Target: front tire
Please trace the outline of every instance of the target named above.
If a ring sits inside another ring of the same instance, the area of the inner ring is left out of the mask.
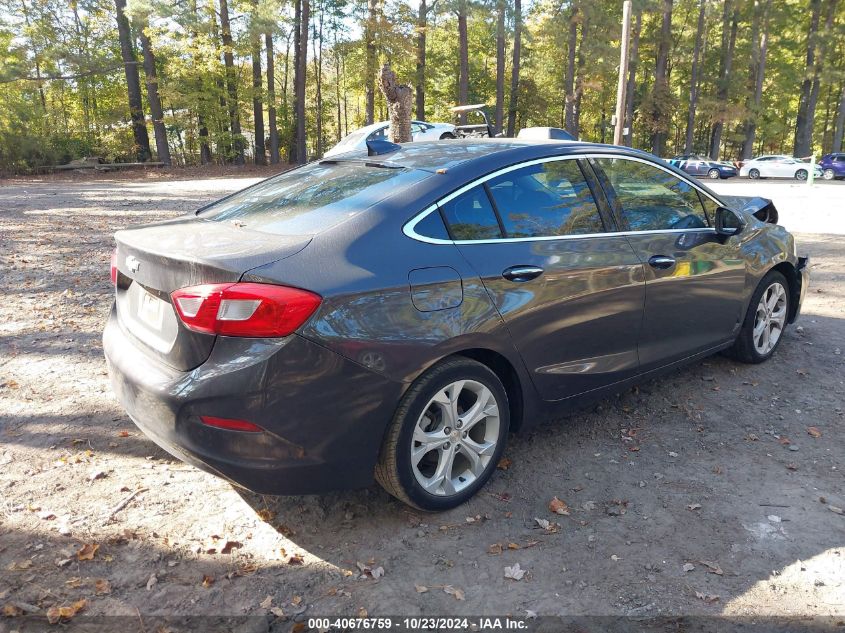
[[[471,359],[456,357],[435,365],[413,383],[401,400],[381,449],[375,472],[376,479],[388,493],[407,504],[425,511],[442,511],[456,507],[471,498],[487,481],[493,473],[504,449],[510,421],[508,397],[500,379],[488,367]]]
[[[826,180],[832,180],[835,178],[835,174],[833,170],[834,169],[828,168],[823,171],[823,178]]]
[[[755,180],[760,178],[760,173],[758,169],[751,169],[748,174],[748,177]]]
[[[776,271],[770,271],[759,284],[753,295],[739,334],[728,354],[742,362],[753,364],[761,363],[771,357],[783,339],[783,333],[787,324],[790,307],[789,285],[784,275]]]
[[[808,177],[808,172],[804,169],[800,169],[796,171],[795,175],[795,179],[801,181],[806,181]]]
[[[720,177],[720,173],[718,169],[714,168],[708,171],[708,177],[711,179],[719,179]]]

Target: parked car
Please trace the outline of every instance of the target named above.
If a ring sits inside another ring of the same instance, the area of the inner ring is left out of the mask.
[[[114,392],[133,420],[147,435],[177,457],[262,494],[300,494],[370,485],[374,478],[396,498],[423,510],[444,510],[467,500],[490,478],[503,453],[508,433],[528,429],[542,420],[725,349],[744,363],[769,360],[797,316],[808,284],[807,258],[798,256],[793,236],[781,226],[762,222],[754,213],[777,217],[769,200],[734,198],[730,204],[685,173],[648,154],[631,149],[576,142],[536,142],[478,138],[391,146],[389,153],[360,157],[350,154],[289,170],[183,217],[117,232],[111,270],[116,299],[102,338]]]
[[[740,176],[752,179],[775,177],[773,178],[793,178],[803,181],[808,179],[810,164],[795,158],[783,155],[766,155],[745,161],[740,168]],[[817,164],[814,168],[814,177],[822,177],[822,170]]]
[[[367,150],[367,141],[387,140],[389,122],[385,121],[366,126],[349,134],[333,147],[324,153],[324,158],[355,150]],[[456,138],[455,126],[450,123],[432,123],[420,121],[411,121],[412,142],[452,139]]]
[[[824,180],[845,179],[845,153],[832,153],[823,156],[818,164],[821,169]]]
[[[677,156],[666,161],[672,165],[691,175],[701,177],[707,177],[711,179],[725,179],[737,176],[738,172],[736,167],[730,163],[711,160],[697,155],[689,154]]]
[[[573,141],[577,140],[568,132],[565,129],[552,127],[527,127],[521,129],[515,137],[522,140],[564,140]]]

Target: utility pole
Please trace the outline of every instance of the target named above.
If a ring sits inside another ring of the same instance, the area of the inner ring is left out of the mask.
[[[627,84],[626,80],[629,62],[629,41],[632,1],[630,0],[624,0],[623,5],[622,32],[620,51],[620,63],[619,68],[614,132],[613,141],[615,145],[622,145],[625,118],[626,90]]]

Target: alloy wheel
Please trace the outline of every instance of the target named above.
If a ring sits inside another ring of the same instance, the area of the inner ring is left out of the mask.
[[[823,174],[823,178],[826,180],[833,180],[835,176],[833,169],[829,168],[828,168],[824,170]]]
[[[764,356],[770,353],[776,346],[783,332],[787,317],[787,299],[786,290],[780,282],[776,282],[767,287],[761,297],[756,312],[752,337],[754,346],[758,354]]]
[[[481,383],[473,380],[458,380],[439,390],[426,405],[414,428],[411,444],[411,464],[416,481],[430,494],[438,496],[450,496],[458,493],[482,476],[496,451],[500,427],[500,417],[497,401],[491,390]]]
[[[708,173],[708,177],[711,179],[719,179],[720,177],[720,173],[718,169],[711,169]]]
[[[755,169],[751,169],[749,172],[749,178],[753,179],[757,179],[761,176],[759,170]]]
[[[807,180],[808,176],[808,172],[803,169],[799,169],[795,174],[795,178],[798,180],[803,181]]]

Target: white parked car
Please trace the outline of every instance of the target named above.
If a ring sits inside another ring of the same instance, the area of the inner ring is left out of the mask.
[[[753,179],[764,178],[793,178],[804,181],[809,177],[810,164],[786,155],[766,155],[745,161],[740,170],[740,176]],[[817,164],[814,168],[814,177],[821,177],[822,171]]]
[[[373,140],[387,140],[389,122],[385,121],[372,124],[359,129],[349,134],[323,155],[326,157],[359,149],[366,151],[366,142]],[[455,125],[448,123],[432,123],[413,120],[411,124],[412,140],[415,142],[456,138]]]

